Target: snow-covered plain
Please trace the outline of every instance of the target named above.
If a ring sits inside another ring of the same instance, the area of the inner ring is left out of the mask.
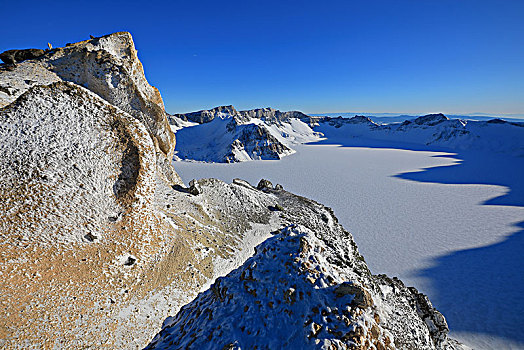
[[[428,295],[434,304],[447,318],[453,337],[477,349],[524,349],[524,260],[522,256],[524,225],[524,158],[495,154],[467,152],[454,153],[434,152],[423,147],[409,147],[368,141],[344,146],[330,144],[329,140],[314,144],[295,146],[297,152],[278,161],[259,161],[231,164],[203,163],[183,161],[174,164],[186,184],[193,178],[214,177],[230,182],[235,178],[243,178],[256,185],[262,177],[281,184],[287,190],[314,199],[333,208],[340,221],[353,235],[372,272],[398,276],[408,285],[413,285]]]

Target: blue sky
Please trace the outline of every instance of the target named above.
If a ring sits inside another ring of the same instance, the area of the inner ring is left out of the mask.
[[[370,112],[426,113],[432,112],[463,113],[524,114],[524,0],[480,0],[283,1],[87,1],[26,1],[22,2],[1,0],[2,22],[0,29],[0,50],[31,47],[45,48],[49,41],[55,46],[117,31],[128,31],[132,33],[149,82],[160,89],[169,113],[186,112],[231,103],[240,109],[270,106],[283,110],[296,109],[311,113],[355,111]]]

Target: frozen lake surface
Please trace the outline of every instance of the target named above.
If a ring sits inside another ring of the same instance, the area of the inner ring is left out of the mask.
[[[524,236],[524,194],[522,182],[524,175],[524,159],[468,152],[459,154],[405,149],[387,148],[383,145],[368,147],[365,143],[350,147],[321,143],[294,147],[298,152],[279,161],[257,161],[229,164],[186,162],[175,162],[175,167],[186,184],[193,178],[214,177],[230,183],[235,178],[245,179],[255,186],[262,177],[281,184],[286,190],[305,196],[333,208],[342,225],[352,233],[372,272],[398,276],[408,285],[412,285],[429,296],[433,303],[447,318],[453,337],[477,349],[499,348],[514,349],[524,348]]]

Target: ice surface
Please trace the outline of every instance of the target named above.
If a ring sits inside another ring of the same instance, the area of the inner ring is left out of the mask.
[[[235,178],[242,178],[256,184],[262,177],[281,184],[287,190],[312,198],[333,208],[340,221],[353,235],[372,272],[398,276],[409,285],[413,285],[428,295],[434,304],[447,318],[452,336],[477,349],[500,348],[524,348],[524,270],[522,254],[523,248],[524,193],[521,179],[524,174],[524,158],[498,154],[465,152],[457,154],[416,150],[387,148],[387,142],[378,143],[360,142],[360,147],[342,147],[330,144],[318,144],[295,146],[297,152],[279,161],[259,161],[231,164],[217,164],[176,161],[175,166],[186,184],[193,178],[214,177],[230,182]]]

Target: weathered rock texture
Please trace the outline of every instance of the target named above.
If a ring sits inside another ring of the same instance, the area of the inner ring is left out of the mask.
[[[3,214],[0,220],[0,234],[2,238],[19,236],[20,240],[69,242],[81,241],[89,234],[99,236],[122,218],[147,221],[150,213],[141,211],[151,205],[155,184],[155,158],[154,147],[144,126],[129,115],[116,108],[89,91],[71,83],[58,82],[50,85],[33,87],[0,112],[0,153],[1,157],[0,210]]]
[[[65,47],[49,50],[43,55],[36,56],[31,60],[23,61],[13,68],[3,67],[0,80],[0,106],[10,103],[30,87],[37,85],[46,85],[56,81],[68,81],[85,87],[98,95],[111,104],[130,114],[145,125],[158,151],[158,164],[167,178],[174,183],[181,183],[176,173],[169,168],[175,145],[175,138],[167,120],[162,99],[159,91],[148,83],[145,77],[142,65],[138,58],[131,35],[126,32],[121,32],[72,44]]]
[[[413,288],[407,288],[397,279],[392,280],[384,276],[375,276],[370,273],[350,234],[341,227],[331,210],[313,201],[282,191],[273,190],[271,185],[264,182],[259,191],[253,191],[254,196],[273,200],[274,206],[282,209],[271,214],[283,226],[255,249],[255,255],[225,277],[217,279],[211,287],[181,309],[176,316],[166,319],[162,330],[146,349],[230,349],[256,348],[261,349],[287,348],[300,349],[458,349],[463,347],[447,337],[448,328],[443,316],[432,307],[428,299]],[[202,194],[213,193],[221,183],[202,184]]]

